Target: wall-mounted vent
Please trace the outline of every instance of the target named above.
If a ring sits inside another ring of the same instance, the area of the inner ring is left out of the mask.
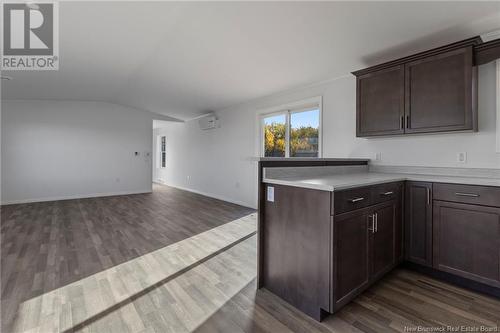
[[[199,125],[201,130],[205,130],[212,129],[216,128],[217,123],[217,119],[215,115],[209,115],[199,118]]]

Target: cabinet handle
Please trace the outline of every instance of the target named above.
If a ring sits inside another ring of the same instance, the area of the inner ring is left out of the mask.
[[[368,227],[368,231],[372,231],[370,232],[375,233],[375,214],[376,216],[375,212],[374,214],[368,216],[368,219],[371,219],[371,227],[372,228]]]
[[[431,197],[430,192],[430,188],[425,189],[428,191],[426,191],[427,197],[427,205],[430,205],[431,204],[430,200],[431,202],[430,197]]]
[[[392,191],[389,191],[387,192],[379,194],[382,196],[388,196],[394,194],[394,192]]]
[[[466,193],[456,192],[455,194],[456,196],[469,197],[480,197],[480,195],[478,194],[470,193]]]
[[[408,114],[406,117],[406,128],[409,129],[410,118]]]
[[[360,202],[361,201],[365,200],[365,198],[361,197],[359,198],[351,199],[347,200],[352,203]]]
[[[378,230],[378,213],[375,213],[374,218],[375,216],[374,221],[374,232],[375,234]]]
[[[404,129],[404,116],[401,116],[401,129]]]

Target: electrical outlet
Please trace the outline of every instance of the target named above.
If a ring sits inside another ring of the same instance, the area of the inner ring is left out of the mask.
[[[466,163],[467,161],[467,153],[465,152],[458,152],[457,155],[457,162],[460,163]]]
[[[375,152],[375,160],[377,161],[381,161],[382,159],[382,157],[381,152],[377,152],[376,154]]]
[[[274,202],[274,187],[270,186],[268,186],[267,189],[267,201],[272,202]]]

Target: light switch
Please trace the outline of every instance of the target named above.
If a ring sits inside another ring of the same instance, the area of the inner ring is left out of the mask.
[[[267,189],[267,201],[272,202],[274,202],[274,187],[270,186],[268,186]]]

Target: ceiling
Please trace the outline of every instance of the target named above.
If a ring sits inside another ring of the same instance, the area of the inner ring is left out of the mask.
[[[182,119],[190,119],[211,110],[217,110],[299,86],[346,75],[351,71],[381,62],[500,28],[500,2],[185,2],[151,2],[139,1],[83,2],[60,2],[60,70],[49,72],[8,72],[13,80],[2,83],[2,99],[51,99],[104,101],[126,105]]]

